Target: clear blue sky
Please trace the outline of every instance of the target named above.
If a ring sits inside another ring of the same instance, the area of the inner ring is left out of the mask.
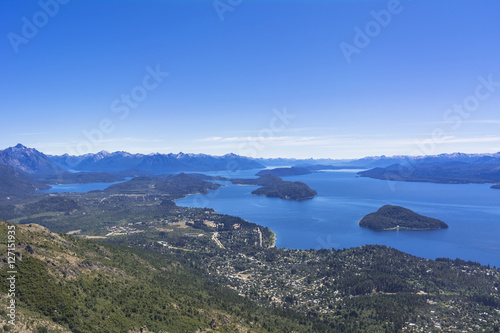
[[[0,6],[0,104],[2,129],[0,149],[20,143],[50,154],[108,151],[205,153],[219,155],[232,152],[243,155],[270,157],[354,158],[370,155],[433,154],[448,152],[500,152],[500,1],[447,1],[423,0],[381,1],[334,0],[326,1],[253,1],[248,0],[166,1],[41,0],[37,1],[1,1]]]

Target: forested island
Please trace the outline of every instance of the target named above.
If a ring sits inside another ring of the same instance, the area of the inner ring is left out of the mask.
[[[105,193],[120,193],[135,194],[139,193],[156,194],[161,194],[169,197],[173,199],[177,199],[189,194],[201,193],[206,194],[208,191],[217,189],[222,186],[222,185],[202,180],[199,175],[194,175],[182,173],[175,175],[166,175],[163,177],[136,177],[126,182],[114,184],[104,190]]]
[[[408,209],[399,206],[385,205],[376,212],[368,214],[359,221],[359,226],[377,230],[396,230],[401,229],[418,230],[441,229],[445,229],[449,226],[443,221],[418,214]]]
[[[314,198],[317,194],[317,192],[304,183],[299,181],[292,182],[283,180],[279,177],[271,174],[266,174],[256,179],[232,179],[231,182],[238,185],[259,185],[263,187],[250,192],[255,195],[260,195],[268,197],[277,197],[282,199],[295,200],[305,200]]]

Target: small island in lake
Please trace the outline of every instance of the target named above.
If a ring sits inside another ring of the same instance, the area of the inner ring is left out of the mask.
[[[359,226],[377,230],[396,230],[401,229],[418,230],[441,229],[445,229],[449,226],[444,222],[440,220],[420,215],[408,209],[399,206],[385,205],[376,212],[368,214],[359,221]]]
[[[255,195],[260,195],[268,197],[278,197],[282,199],[295,200],[305,200],[314,198],[317,194],[317,192],[304,183],[299,181],[292,182],[283,180],[279,177],[271,174],[266,174],[256,179],[231,179],[231,183],[239,185],[259,185],[263,187],[250,192]]]
[[[261,176],[265,175],[270,174],[280,177],[287,176],[292,176],[303,175],[313,173],[309,169],[301,167],[282,167],[284,168],[280,168],[268,169],[262,170],[257,173],[256,176]]]

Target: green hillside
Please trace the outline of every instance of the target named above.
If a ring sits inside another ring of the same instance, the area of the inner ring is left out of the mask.
[[[124,332],[145,327],[150,331],[179,332],[211,331],[224,332],[263,332],[308,331],[314,327],[315,321],[305,321],[303,316],[296,314],[291,315],[279,310],[264,309],[239,296],[233,291],[210,282],[197,271],[189,268],[189,263],[175,256],[154,254],[139,250],[99,243],[70,236],[54,233],[38,225],[16,225],[16,279],[17,325],[7,325],[7,283],[1,283],[2,302],[0,308],[3,331],[36,332],[36,328],[70,332]],[[7,281],[7,259],[0,263],[2,281]],[[6,239],[1,244],[2,260],[7,258]],[[6,236],[8,223],[0,221],[0,233]],[[322,325],[313,330],[321,331]]]
[[[49,189],[50,186],[43,184],[37,182],[24,173],[8,165],[0,164],[0,201],[10,200],[7,197],[18,196],[25,196],[36,191],[41,190]]]

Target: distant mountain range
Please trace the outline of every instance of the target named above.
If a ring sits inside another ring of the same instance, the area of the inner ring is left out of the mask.
[[[253,159],[233,154],[227,154],[223,156],[214,156],[203,154],[186,154],[182,153],[174,154],[131,154],[123,151],[111,153],[104,151],[94,154],[89,154],[78,156],[63,155],[59,156],[49,156],[52,161],[58,165],[67,169],[86,171],[116,172],[130,169],[134,169],[156,173],[164,173],[180,171],[207,171],[240,170],[265,168],[264,166]]]
[[[500,153],[486,154],[466,154],[460,153],[413,157],[409,156],[382,156],[348,160],[318,159],[257,159],[231,154],[220,156],[214,156],[203,154],[159,154],[133,154],[121,151],[111,153],[104,151],[79,156],[63,155],[46,155],[35,149],[19,144],[0,151],[0,165],[7,165],[27,176],[31,176],[36,183],[55,184],[66,183],[109,182],[126,177],[183,172],[263,169],[267,166],[285,165],[306,168],[312,172],[327,168],[354,168],[371,169],[359,175],[373,178],[394,180],[454,183],[482,182],[493,183],[500,183]],[[292,170],[303,170],[296,168]]]
[[[417,162],[413,164],[394,164],[387,167],[378,167],[357,173],[362,177],[368,177],[377,179],[399,181],[446,183],[452,184],[455,183],[496,183],[500,182],[500,164],[491,159],[481,159],[470,163],[459,161],[453,161]]]
[[[257,175],[270,173],[280,176],[306,174],[310,172],[316,172],[320,170],[346,168],[368,169],[357,173],[359,176],[384,180],[399,181],[443,183],[455,184],[476,183],[500,183],[500,153],[484,154],[474,154],[454,153],[429,156],[394,156],[390,157],[384,156],[368,157],[352,160],[331,160],[331,165],[314,165],[314,161],[308,160],[293,160],[293,168],[279,168],[262,170]],[[273,159],[270,164],[286,165],[284,159]],[[499,189],[500,185],[496,185],[491,188]],[[326,160],[317,160],[323,163]],[[265,164],[265,160],[260,160]]]
[[[447,162],[460,162],[472,164],[500,163],[500,152],[487,154],[468,154],[462,153],[444,154],[424,156],[395,156],[387,157],[383,155],[382,156],[368,157],[351,161],[346,163],[347,165],[354,164],[368,168],[385,167],[396,164],[406,165],[421,164],[446,163]]]
[[[475,154],[456,153],[422,156],[410,156],[406,155],[386,156],[370,156],[358,159],[317,159],[271,158],[269,159],[259,158],[255,160],[264,165],[270,167],[293,166],[307,168],[311,170],[311,166],[317,165],[342,167],[361,168],[369,169],[379,167],[387,167],[391,165],[398,164],[432,163],[451,162],[462,162],[475,164],[492,163],[500,163],[500,152],[495,153]]]
[[[19,143],[18,145],[0,151],[0,164],[8,165],[28,175],[45,176],[58,175],[69,172],[108,172],[117,173],[123,176],[132,176],[137,174],[156,173],[165,173],[181,171],[211,171],[261,169],[265,167],[253,159],[233,154],[227,154],[223,156],[214,156],[203,154],[186,154],[182,153],[174,154],[132,154],[125,152],[115,152],[111,153],[104,151],[97,153],[78,156],[64,155],[46,155],[33,148],[28,148]]]

